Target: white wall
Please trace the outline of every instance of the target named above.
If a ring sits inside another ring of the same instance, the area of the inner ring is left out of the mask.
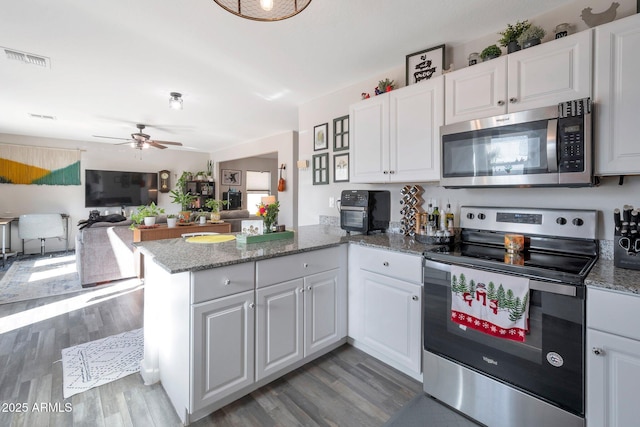
[[[81,157],[81,173],[82,185],[75,186],[24,185],[0,184],[0,216],[17,216],[21,214],[57,212],[69,214],[70,241],[69,246],[73,250],[78,220],[87,219],[91,208],[85,208],[84,169],[95,169],[149,172],[157,172],[164,169],[172,171],[171,182],[172,189],[183,170],[196,171],[206,169],[208,154],[203,157],[203,153],[170,149],[164,150],[149,149],[142,151],[135,150],[127,146],[117,146],[110,144],[44,138],[5,134],[0,134],[0,143],[25,145],[56,148],[79,149],[83,150]],[[179,212],[179,206],[172,203],[168,194],[159,193],[158,205],[168,212]],[[46,242],[47,251],[64,249],[64,242],[50,239]],[[39,241],[33,241],[26,244],[25,253],[39,253]],[[17,232],[17,227],[13,226],[12,231],[13,250],[21,250]]]
[[[242,176],[241,185],[235,186],[222,185],[222,179],[219,172],[216,180],[219,184],[218,198],[222,200],[222,194],[230,189],[236,190],[242,192],[242,209],[248,209],[247,200],[246,184],[247,186],[246,171],[270,172],[271,176],[270,184],[271,194],[278,196],[277,186],[278,182],[278,167],[277,160],[268,158],[258,157],[249,157],[240,159],[221,162],[218,165],[218,171],[225,169],[238,170],[242,171]]]
[[[286,169],[282,177],[286,179],[286,188],[284,192],[278,192],[277,197],[280,203],[280,210],[277,222],[289,228],[298,226],[298,171],[295,166],[298,155],[298,132],[290,131],[284,133],[268,137],[211,153],[211,157],[215,165],[215,177],[220,175],[219,163],[243,158],[259,156],[264,154],[278,152],[277,165],[286,164]]]
[[[574,189],[566,188],[504,189],[466,189],[452,190],[441,187],[436,183],[416,183],[425,186],[424,200],[433,198],[441,208],[449,200],[454,208],[463,205],[486,205],[533,207],[549,207],[595,209],[601,211],[599,239],[613,239],[612,210],[625,204],[640,205],[640,197],[635,196],[640,189],[640,177],[627,177],[623,186],[617,185],[617,178],[606,178],[599,187]],[[359,83],[306,103],[299,108],[299,159],[310,160],[313,153],[313,126],[329,122],[329,135],[333,136],[332,119],[348,114],[349,105],[359,101],[361,92],[373,93],[378,81],[388,77],[403,86],[405,71],[404,64]],[[320,215],[338,216],[337,208],[329,208],[329,197],[339,199],[343,189],[386,189],[392,193],[392,204],[391,221],[400,221],[399,191],[403,185],[382,184],[372,185],[365,184],[333,183],[333,148],[330,138],[330,185],[312,185],[312,167],[300,172],[299,185],[299,225],[318,224]],[[589,5],[595,13],[603,11],[612,3],[607,0],[583,0],[564,7],[552,13],[530,20],[551,32],[557,23],[566,22],[577,24],[578,29],[586,28],[579,17],[581,10]],[[489,44],[495,43],[500,36],[492,34],[462,46],[454,47],[455,54],[460,57],[461,64],[455,68],[464,66],[468,52],[477,51]],[[622,0],[618,9],[618,18],[635,13],[636,1]],[[496,33],[503,29],[497,28]]]

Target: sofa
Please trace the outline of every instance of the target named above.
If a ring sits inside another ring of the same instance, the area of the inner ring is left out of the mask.
[[[224,210],[220,211],[220,219],[231,224],[231,232],[241,232],[241,224],[243,220],[261,220],[262,217],[254,215],[250,215],[249,210],[243,209],[245,210]]]
[[[76,237],[76,267],[80,278],[80,282],[83,287],[87,287],[106,282],[133,277],[137,275],[133,241],[133,232],[130,228],[131,219],[116,223],[106,222],[98,222],[77,232]],[[231,210],[220,212],[222,220],[231,224],[231,232],[240,232],[242,220],[258,220],[262,217],[249,214],[249,210]],[[156,223],[166,223],[166,216],[159,216]]]
[[[136,276],[136,268],[133,243],[133,231],[129,228],[132,222],[130,219],[116,223],[106,222],[98,222],[77,232],[75,245],[76,253],[76,266],[82,287],[92,286],[102,283]]]

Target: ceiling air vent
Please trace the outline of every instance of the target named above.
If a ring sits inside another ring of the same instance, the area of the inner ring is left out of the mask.
[[[34,118],[48,120],[56,120],[56,116],[38,114],[30,113],[28,113],[31,118]]]
[[[50,59],[46,57],[36,55],[5,48],[4,47],[4,51],[7,59],[20,61],[26,64],[36,65],[41,67],[50,68]]]

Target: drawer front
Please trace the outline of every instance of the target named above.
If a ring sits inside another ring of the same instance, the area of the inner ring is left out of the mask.
[[[587,327],[611,333],[636,340],[640,340],[640,332],[637,327],[636,322],[633,321],[640,312],[640,297],[633,295],[620,293],[611,291],[587,288]]]
[[[255,271],[254,262],[247,262],[234,265],[193,272],[191,274],[191,303],[194,304],[254,289],[254,275]]]
[[[369,248],[370,247],[359,247],[361,260],[360,268],[369,271],[414,283],[422,284],[422,257],[420,256],[397,252],[389,250]]]
[[[259,288],[334,269],[339,267],[341,257],[346,257],[346,251],[345,244],[341,246],[317,250],[269,259],[256,262],[256,286]]]

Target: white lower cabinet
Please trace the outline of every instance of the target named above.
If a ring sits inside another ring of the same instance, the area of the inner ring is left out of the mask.
[[[421,381],[422,329],[422,260],[420,256],[354,245],[349,247],[349,335],[355,346],[401,371]]]
[[[193,365],[193,404],[192,411],[196,411],[254,383],[254,291],[248,291],[242,293],[198,304],[192,306],[192,318],[194,342]]]
[[[626,294],[588,288],[587,299],[587,351],[586,362],[587,368],[586,383],[587,387],[586,418],[588,427],[625,427],[638,425],[637,397],[640,392],[640,333],[634,320],[640,311],[640,297]]]
[[[346,336],[346,285],[340,278],[340,269],[334,269],[329,271],[261,288],[256,291],[257,310],[256,353],[256,380],[260,380],[290,366],[296,362],[341,340]]]

